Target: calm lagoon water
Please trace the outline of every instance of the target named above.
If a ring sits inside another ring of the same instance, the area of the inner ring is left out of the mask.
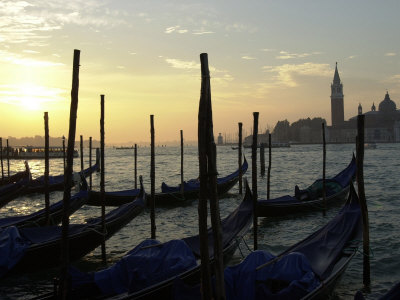
[[[371,261],[371,271],[372,287],[367,299],[375,299],[400,280],[400,189],[399,185],[400,151],[400,144],[378,144],[376,149],[365,150],[364,171],[365,188],[369,212],[371,249],[373,254]],[[272,152],[271,179],[271,197],[294,193],[294,185],[305,188],[316,179],[322,177],[322,145],[296,145],[289,148],[274,148]],[[305,237],[328,222],[337,212],[341,206],[330,208],[324,218],[321,212],[308,213],[300,216],[280,218],[259,218],[259,248],[278,254],[294,243]],[[197,201],[193,200],[185,205],[168,208],[156,208],[157,239],[165,241],[198,233]],[[54,268],[29,274],[10,276],[0,281],[0,299],[28,299],[35,295],[52,290],[52,278],[58,275],[58,269]],[[142,240],[150,237],[150,215],[147,209],[106,242],[108,262],[111,265]],[[134,188],[134,161],[132,149],[119,150],[111,148],[106,148],[106,191]],[[173,185],[180,183],[180,147],[156,147],[156,192],[160,190],[161,181]],[[362,253],[354,258],[333,295],[333,299],[352,299],[356,291],[362,288]],[[345,167],[350,162],[355,145],[345,144],[343,145],[327,145],[327,177],[333,176]],[[0,210],[0,217],[29,213],[44,207],[44,195],[31,195],[16,199]],[[223,176],[235,171],[238,166],[237,151],[228,146],[217,146],[217,166],[219,174]],[[198,164],[197,147],[185,146],[184,161],[184,179],[196,178],[198,174]],[[146,191],[150,192],[150,147],[138,148],[138,174],[143,176]],[[99,248],[73,264],[83,270],[94,270],[102,268],[100,250]],[[226,197],[219,199],[222,218],[236,207],[240,201],[237,184]],[[71,217],[71,223],[82,223],[87,217],[100,215],[100,208],[84,206]],[[231,263],[239,262],[252,246],[253,237],[250,232],[236,253]],[[43,175],[44,160],[33,160],[29,162],[34,177]],[[258,176],[258,190],[259,198],[266,198],[267,192],[266,177]],[[62,170],[62,160],[50,160],[50,174],[60,174]],[[249,171],[245,174],[251,185],[251,149],[245,149],[244,153],[249,163]],[[12,160],[10,168],[16,171],[24,168],[23,161]],[[100,174],[93,175],[93,189],[99,190]],[[62,192],[54,192],[49,196],[52,202],[62,199]],[[88,149],[84,149],[85,167],[88,166]],[[75,171],[80,169],[80,159],[75,159],[74,164]]]

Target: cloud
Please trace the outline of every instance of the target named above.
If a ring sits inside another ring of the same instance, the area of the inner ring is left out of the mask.
[[[322,54],[321,53],[321,52],[303,53],[292,53],[285,51],[279,51],[280,55],[276,56],[277,59],[284,59],[282,60],[288,59],[303,58],[308,57],[312,55]]]
[[[164,60],[173,67],[173,68],[185,70],[198,74],[200,73],[201,68],[201,64],[194,61],[187,61],[176,59],[175,59],[168,58]],[[234,80],[234,77],[227,72],[229,71],[218,69],[212,66],[209,66],[209,70],[212,78],[214,82],[221,84],[226,84],[226,83]]]
[[[30,66],[35,67],[47,67],[58,66],[62,66],[65,64],[50,61],[33,59],[27,58],[20,55],[0,50],[0,61],[6,62],[18,65]]]
[[[347,59],[353,59],[358,56],[354,55],[350,55],[352,56],[347,57]]]
[[[196,70],[200,70],[200,64],[193,61],[184,61],[177,59],[168,59],[164,60],[174,68],[180,69],[191,70],[195,69]]]
[[[328,76],[332,75],[332,71],[329,64],[319,64],[309,62],[301,64],[286,64],[279,66],[264,66],[263,69],[267,72],[275,73],[274,77],[275,85],[282,86],[295,87],[298,85],[294,78],[295,75],[308,76]]]
[[[22,83],[24,84],[0,85],[0,103],[4,103],[9,104],[26,106],[31,108],[35,107],[39,108],[41,103],[55,102],[64,101],[67,90],[62,89],[58,88],[46,87],[38,85],[32,84],[28,84]]]
[[[256,58],[249,56],[242,56],[242,59],[249,60],[255,60]]]
[[[266,52],[272,52],[277,50],[274,49],[266,48],[262,48],[264,49],[261,49],[261,51]]]
[[[199,30],[193,30],[192,34],[197,35],[212,34],[216,32],[211,31],[201,30],[201,29]]]
[[[388,57],[392,56],[396,56],[397,54],[393,52],[388,52],[390,53],[385,53],[385,56],[390,56]]]
[[[169,27],[165,29],[165,33],[170,34],[174,32],[180,33],[181,34],[186,33],[189,31],[186,29],[178,29],[181,27],[178,25],[176,26]]]

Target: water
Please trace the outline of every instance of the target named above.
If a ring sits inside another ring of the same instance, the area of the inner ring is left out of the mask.
[[[372,289],[367,299],[375,299],[400,280],[400,236],[399,232],[400,216],[399,188],[400,144],[378,144],[377,149],[365,150],[364,175],[367,202],[369,211],[371,248],[373,255],[371,259],[371,271]],[[271,198],[286,194],[293,194],[295,184],[303,188],[322,176],[322,145],[297,145],[290,148],[274,148],[272,155],[271,184]],[[326,218],[319,212],[308,213],[300,216],[275,219],[267,218],[259,218],[259,249],[266,249],[274,254],[278,254],[294,243],[305,237],[328,222],[339,210],[339,206],[328,210]],[[194,200],[185,205],[171,208],[156,208],[157,238],[162,241],[197,234],[198,230],[197,202]],[[58,268],[35,273],[10,276],[0,281],[0,299],[27,299],[52,289],[52,278],[58,275]],[[108,262],[113,263],[142,240],[150,236],[150,224],[149,211],[146,210],[106,242]],[[134,162],[132,149],[119,150],[106,148],[106,191],[134,188]],[[180,183],[180,147],[156,147],[156,193],[164,180],[171,185]],[[333,299],[352,299],[356,291],[362,288],[362,254],[358,254],[352,261],[333,295]],[[355,149],[354,145],[327,145],[327,177],[333,176],[347,166]],[[14,200],[0,210],[0,217],[19,214],[27,214],[43,207],[44,199],[43,195],[31,195]],[[237,151],[228,146],[219,146],[217,150],[217,165],[219,173],[223,177],[237,169]],[[150,192],[150,148],[138,148],[138,174],[143,175],[145,189]],[[185,150],[184,165],[185,179],[198,177],[198,166],[197,147],[187,146]],[[82,270],[95,270],[102,267],[100,248],[73,264]],[[238,186],[235,186],[227,197],[220,199],[220,206],[222,217],[232,211],[241,200],[238,194]],[[100,208],[84,206],[71,217],[71,223],[80,223],[90,216],[100,215]],[[29,162],[34,177],[43,175],[44,160],[34,160]],[[258,176],[258,190],[259,198],[266,198],[267,190],[266,178]],[[62,169],[62,160],[50,160],[50,169],[52,174],[60,174]],[[249,169],[246,176],[251,184],[251,149],[245,149],[245,154],[249,162]],[[22,161],[11,161],[11,170],[20,170],[24,168]],[[96,173],[93,177],[93,188],[99,190],[100,175]],[[50,197],[51,202],[60,200],[63,192],[53,192]],[[247,244],[252,248],[253,238],[250,232],[246,238]],[[237,251],[232,262],[239,262],[241,258],[240,251]],[[75,159],[75,171],[80,169],[80,159]],[[244,254],[250,253],[244,244],[240,247]],[[84,165],[88,167],[88,158]]]

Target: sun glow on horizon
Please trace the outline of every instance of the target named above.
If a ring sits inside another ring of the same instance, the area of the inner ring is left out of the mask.
[[[33,111],[44,110],[46,106],[45,104],[51,102],[58,102],[61,98],[60,94],[64,93],[64,90],[56,88],[51,88],[38,85],[31,83],[21,83],[23,84],[18,84],[2,86],[2,90],[0,93],[0,102],[15,105],[26,110]]]

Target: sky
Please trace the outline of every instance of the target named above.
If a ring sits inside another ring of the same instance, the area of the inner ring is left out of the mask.
[[[24,137],[44,134],[43,112],[49,112],[50,137],[68,135],[69,112],[71,97],[73,50],[80,49],[79,99],[76,135],[100,140],[100,95],[105,94],[105,144],[150,143],[150,115],[154,115],[156,144],[180,140],[180,129],[186,141],[197,140],[197,119],[201,80],[200,53],[207,53],[209,61],[214,124],[214,135],[236,136],[239,122],[243,122],[244,134],[250,134],[253,122],[253,112],[259,112],[259,132],[274,127],[277,121],[286,119],[291,123],[303,118],[323,117],[331,125],[330,90],[336,61],[343,85],[344,95],[345,120],[356,115],[358,104],[362,104],[364,112],[369,111],[373,103],[377,106],[388,90],[392,100],[400,107],[400,58],[399,19],[400,1],[324,1],[235,1],[212,0],[195,1],[71,0],[1,0],[0,8],[0,137]]]

